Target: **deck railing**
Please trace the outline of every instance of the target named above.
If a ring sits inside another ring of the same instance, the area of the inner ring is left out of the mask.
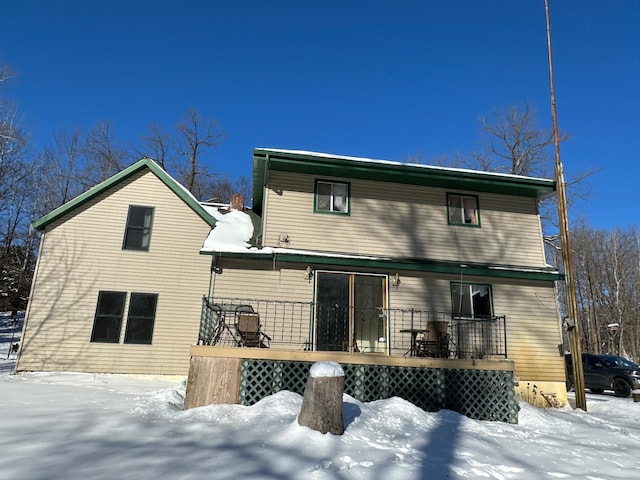
[[[444,358],[478,358],[507,357],[506,316],[476,316],[472,318],[456,318],[449,312],[440,312],[408,308],[373,308],[342,305],[240,298],[203,298],[198,345],[236,346],[243,345],[237,327],[237,313],[253,311],[259,315],[260,330],[263,335],[261,345],[273,348],[296,350],[348,351],[366,353],[386,353],[396,356],[430,356]],[[349,339],[349,333],[360,328],[367,328],[369,336],[376,339],[375,346],[358,344],[358,334]]]

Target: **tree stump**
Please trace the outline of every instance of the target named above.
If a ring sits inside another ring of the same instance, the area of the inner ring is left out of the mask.
[[[312,366],[306,385],[298,421],[299,425],[308,427],[324,434],[329,433],[341,436],[344,432],[344,425],[342,411],[342,401],[344,385],[344,373],[341,366],[334,362],[317,362]]]

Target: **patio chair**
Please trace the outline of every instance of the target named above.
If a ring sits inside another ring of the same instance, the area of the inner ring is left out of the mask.
[[[241,308],[247,306],[241,306],[236,309],[236,330],[238,346],[244,347],[269,348],[271,339],[268,335],[261,331],[260,317],[258,313],[255,313],[251,307],[251,311]]]
[[[448,322],[429,322],[427,331],[422,338],[416,340],[416,356],[426,357],[447,358],[449,357],[449,347],[450,335],[448,332]]]

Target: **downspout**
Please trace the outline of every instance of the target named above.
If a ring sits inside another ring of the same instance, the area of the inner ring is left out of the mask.
[[[208,289],[207,298],[209,301],[212,297],[214,286],[215,281],[214,278],[214,273],[216,262],[215,255],[211,255],[210,277]]]
[[[266,246],[264,242],[266,229],[266,216],[268,197],[267,190],[269,166],[270,162],[270,155],[271,154],[267,153],[265,159],[265,167],[263,175],[263,202],[261,220],[260,245],[262,247]]]
[[[214,293],[215,289],[215,285],[217,274],[222,272],[222,268],[217,266],[217,259],[215,253],[212,256],[210,272],[209,295],[209,299],[213,298]]]

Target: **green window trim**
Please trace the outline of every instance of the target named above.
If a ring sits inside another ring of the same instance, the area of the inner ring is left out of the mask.
[[[446,196],[447,212],[447,220],[449,225],[481,228],[479,199],[477,195],[447,192]]]
[[[465,319],[490,320],[494,315],[493,304],[493,296],[491,284],[456,281],[451,281],[450,284],[452,318],[457,319]]]
[[[351,186],[350,182],[340,182],[329,180],[316,179],[314,191],[314,213],[341,215],[350,215],[351,191]]]

